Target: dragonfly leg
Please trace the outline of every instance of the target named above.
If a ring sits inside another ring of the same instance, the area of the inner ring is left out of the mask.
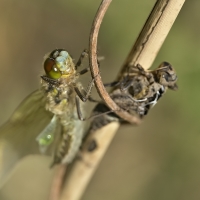
[[[84,94],[82,94],[80,90],[76,85],[74,88],[76,93],[80,99],[84,102],[86,102],[88,100],[91,93],[92,88],[94,84],[94,79],[92,79],[88,85],[87,89],[82,91],[84,91]]]
[[[77,75],[82,75],[88,72],[89,70],[90,72],[90,68],[88,67],[84,69],[77,73]]]
[[[120,83],[120,81],[114,81],[110,83],[106,83],[105,82],[104,87],[115,87],[119,85]]]
[[[42,79],[46,82],[47,82],[52,85],[59,85],[59,81],[57,80],[55,80],[46,76],[41,76]]]
[[[87,118],[84,118],[82,113],[80,103],[79,98],[77,95],[75,100],[76,102],[77,113],[79,120],[84,121],[89,120],[89,119],[98,117],[109,114],[109,113],[113,113],[114,111],[113,110],[109,110],[108,108],[108,110],[101,113],[99,113],[92,115]]]
[[[75,66],[75,70],[76,70],[80,67],[83,62],[83,61],[87,56],[88,58],[88,55],[89,53],[87,49],[84,49],[79,58]],[[91,70],[90,69],[89,67],[86,68],[77,73],[77,75],[81,75],[86,73]],[[98,57],[97,60],[99,66],[99,62],[105,58],[101,56],[102,57]]]
[[[80,97],[76,95],[75,99],[77,111],[78,118],[82,121],[85,121],[85,117],[84,119],[82,113],[79,99]]]
[[[83,59],[87,57],[88,55],[88,50],[84,49],[79,58],[75,66],[75,70],[79,69],[77,68],[80,67],[83,61]]]
[[[120,87],[121,91],[124,91],[128,89],[133,83],[133,79],[128,79],[128,77],[125,77],[121,82]]]
[[[154,81],[155,82],[154,78],[151,72],[150,74],[147,70],[146,72],[143,67],[139,64],[137,64],[136,67],[142,75],[144,75],[148,80],[151,85]]]

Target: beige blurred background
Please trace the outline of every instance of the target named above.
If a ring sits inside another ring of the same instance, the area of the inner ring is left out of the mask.
[[[159,54],[154,63],[154,68],[163,61],[169,61],[175,68],[179,77],[178,84],[180,89],[176,92],[168,92],[151,111],[140,127],[126,126],[120,128],[84,195],[82,200],[170,200],[200,200],[200,93],[199,87],[200,81],[200,30],[199,26],[200,18],[200,1],[190,0],[185,3]],[[91,24],[100,0],[62,0],[58,1],[48,0],[0,0],[0,69],[1,73],[0,84],[0,124],[6,121],[20,102],[30,93],[39,87],[39,76],[43,71],[42,66],[43,56],[55,48],[66,48],[76,60],[84,48],[88,48],[88,41]],[[99,54],[107,58],[101,64],[101,72],[104,82],[110,82],[115,78],[121,66],[152,8],[156,1],[113,0],[101,27],[99,41]],[[44,158],[42,162],[39,158],[38,163],[32,170],[23,171],[18,179],[23,181],[10,180],[0,191],[0,200],[43,200],[47,199],[50,183],[53,173],[43,161],[49,158]]]

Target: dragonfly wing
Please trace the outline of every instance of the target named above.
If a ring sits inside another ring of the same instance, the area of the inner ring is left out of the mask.
[[[50,122],[53,116],[53,114],[45,110],[45,99],[44,95],[41,91],[37,90],[29,95],[19,106],[8,121],[0,127],[0,185],[3,183],[10,171],[19,160],[25,156],[31,154],[35,154],[39,153],[38,142],[35,140],[40,133]]]

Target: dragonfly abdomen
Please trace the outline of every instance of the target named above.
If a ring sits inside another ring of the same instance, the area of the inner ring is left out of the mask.
[[[72,162],[72,161],[76,155],[80,147],[82,141],[84,130],[84,122],[79,120],[76,116],[74,113],[74,116],[70,117],[68,115],[67,120],[60,120],[62,128],[61,129],[61,133],[59,141],[59,143],[55,152],[54,157],[53,166],[54,164],[63,163],[68,163]],[[73,112],[76,112],[76,108],[75,111]]]

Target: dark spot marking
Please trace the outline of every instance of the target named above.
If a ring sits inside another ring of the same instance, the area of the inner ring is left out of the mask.
[[[87,149],[88,152],[93,152],[97,147],[98,146],[96,141],[94,139],[91,141],[90,142]]]

